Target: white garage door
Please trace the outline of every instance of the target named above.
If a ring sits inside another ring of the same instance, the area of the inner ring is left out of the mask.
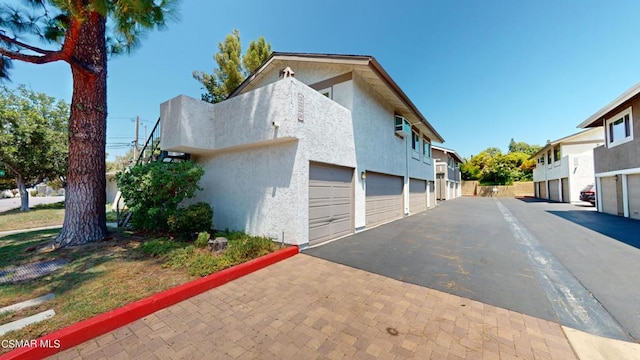
[[[549,183],[549,199],[553,201],[560,201],[559,182],[559,180],[550,180]]]
[[[633,175],[628,175],[627,178],[628,191],[629,201],[629,215],[631,218],[640,220],[640,174],[635,174]]]
[[[313,244],[349,234],[353,232],[353,189],[352,185],[353,169],[321,164],[311,164],[309,172],[309,243]]]
[[[602,211],[605,213],[616,215],[618,215],[617,194],[617,183],[615,177],[601,177],[601,188],[596,190],[601,192],[601,193],[602,205],[601,203]]]
[[[372,226],[397,219],[403,217],[403,178],[401,177],[377,173],[367,172],[366,183],[366,226]]]
[[[420,212],[427,210],[427,182],[424,180],[414,179],[410,179],[410,184],[409,188],[410,194],[409,203],[410,209],[410,213],[414,214]]]

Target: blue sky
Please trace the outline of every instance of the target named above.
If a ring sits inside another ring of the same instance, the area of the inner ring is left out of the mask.
[[[228,1],[184,0],[180,6],[180,20],[169,24],[167,30],[150,32],[132,55],[115,58],[109,62],[108,93],[108,152],[111,158],[127,150],[125,144],[133,140],[135,115],[139,116],[150,130],[159,115],[159,104],[180,94],[200,98],[201,85],[190,76],[194,70],[212,71],[218,42],[235,28],[240,30],[243,49],[252,40],[264,35],[275,51],[374,55],[446,141],[444,145],[467,157],[493,145],[506,151],[510,138],[539,145],[577,132],[578,124],[640,80],[640,1],[521,1],[505,0],[425,1],[327,0],[320,2],[273,0],[248,0]],[[67,64],[30,65],[15,62],[11,84],[27,84],[34,90],[71,101],[71,76]]]

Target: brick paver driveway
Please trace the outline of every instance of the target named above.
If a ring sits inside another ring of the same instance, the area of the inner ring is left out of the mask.
[[[576,359],[559,324],[437,291],[301,254],[291,258],[175,305],[57,355],[57,359],[114,359],[121,358],[152,359],[412,359]]]
[[[640,339],[640,309],[637,305],[640,293],[640,221],[598,213],[588,207],[523,199],[501,198],[460,198],[446,202],[434,209],[397,221],[309,250],[304,253],[404,281],[432,288],[552,321],[598,335],[626,340]]]

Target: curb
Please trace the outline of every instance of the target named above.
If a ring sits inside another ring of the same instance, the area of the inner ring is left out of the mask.
[[[284,249],[238,265],[159,293],[71,325],[37,339],[33,346],[22,347],[0,356],[0,360],[17,359],[29,359],[42,358],[53,355],[111,331],[160,310],[251,273],[298,254],[299,250],[297,246],[291,246]]]

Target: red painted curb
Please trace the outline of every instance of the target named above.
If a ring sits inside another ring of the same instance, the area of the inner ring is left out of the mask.
[[[299,250],[297,246],[292,246],[252,260],[162,292],[69,326],[44,336],[36,340],[35,347],[22,347],[0,356],[0,360],[17,359],[35,359],[50,356],[125,325],[157,311],[241,277],[297,254]]]

